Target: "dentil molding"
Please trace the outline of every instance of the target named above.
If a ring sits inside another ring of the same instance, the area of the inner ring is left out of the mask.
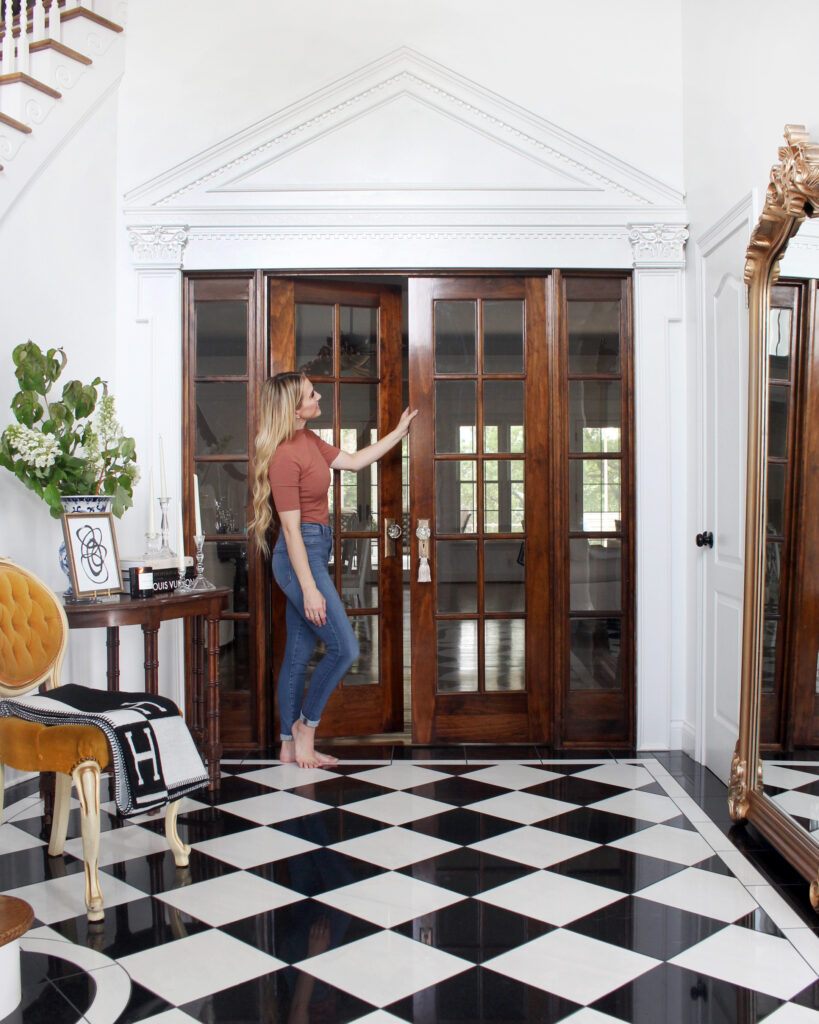
[[[643,269],[655,267],[668,268],[681,268],[685,266],[685,244],[689,236],[687,227],[675,224],[629,224],[629,241],[632,247],[635,269]]]
[[[153,266],[160,265],[181,268],[183,260],[183,253],[188,241],[189,228],[185,225],[153,225],[151,226],[129,226],[128,231],[134,264],[138,266]]]

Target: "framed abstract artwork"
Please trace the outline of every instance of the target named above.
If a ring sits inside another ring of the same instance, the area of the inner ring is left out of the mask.
[[[76,597],[91,597],[122,592],[123,584],[112,513],[69,513],[61,516],[73,589]]]

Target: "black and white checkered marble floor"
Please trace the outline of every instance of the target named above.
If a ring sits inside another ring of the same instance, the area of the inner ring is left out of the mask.
[[[7,1021],[106,1024],[117,1022],[356,1022],[360,1024],[523,1022],[589,1024],[624,1022],[819,1024],[819,926],[804,911],[808,887],[786,873],[771,885],[771,852],[751,829],[729,827],[723,786],[683,755],[553,760],[533,749],[498,751],[458,748],[344,763],[329,770],[306,771],[269,761],[225,760],[219,797],[184,800],[179,833],[195,847],[188,869],[176,869],[164,841],[162,818],[117,819],[109,802],[104,805],[100,863],[106,915],[94,926],[84,918],[78,810],[72,811],[66,857],[52,860],[45,851],[34,781],[12,791],[0,831],[0,889],[30,901],[38,919],[23,941],[23,1005]]]

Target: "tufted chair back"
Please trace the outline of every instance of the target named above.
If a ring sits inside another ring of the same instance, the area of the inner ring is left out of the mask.
[[[61,603],[53,591],[27,570],[0,556],[0,697],[20,696],[44,683],[49,689],[58,685],[68,637],[68,623]]]

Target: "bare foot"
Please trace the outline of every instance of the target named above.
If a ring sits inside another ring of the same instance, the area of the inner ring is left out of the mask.
[[[318,768],[322,763],[314,748],[315,728],[307,726],[299,719],[293,725],[292,729],[295,760],[301,768]]]
[[[339,762],[338,758],[315,750],[315,753],[322,765],[337,765]]]
[[[293,740],[281,740],[280,757],[280,763],[295,763],[295,746]]]

